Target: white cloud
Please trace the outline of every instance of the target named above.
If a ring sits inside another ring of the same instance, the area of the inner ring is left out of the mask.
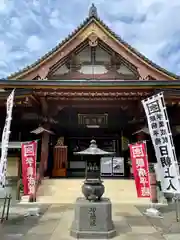
[[[6,2],[8,1],[5,0],[1,0],[0,3],[0,13],[5,12],[7,8],[7,6]]]
[[[57,10],[56,10],[52,11],[52,13],[50,15],[49,21],[51,25],[55,28],[59,28],[61,25],[61,23],[59,17],[59,11]]]
[[[41,40],[38,36],[32,35],[34,36],[30,36],[27,41],[26,44],[26,45],[30,52],[38,51],[42,49],[43,47],[43,43],[44,45],[42,38]]]
[[[19,30],[19,32],[22,28],[22,24],[18,18],[16,17],[12,17],[10,20],[11,28],[17,30],[15,31]]]
[[[52,17],[56,18],[59,17],[59,12],[56,8],[56,10],[52,11],[51,16]]]
[[[9,49],[5,42],[4,41],[0,41],[0,60],[2,61],[8,58],[9,50]]]
[[[14,5],[14,1],[8,0],[0,0],[0,14],[4,15],[7,14],[11,13],[12,10]]]
[[[0,66],[1,68],[6,67],[7,67],[7,64],[2,60],[0,60]]]
[[[32,0],[32,4],[36,7],[39,7],[40,5],[40,1],[38,0]]]
[[[89,0],[80,1],[80,0],[65,1],[59,5],[59,0],[46,0],[46,4],[41,0],[24,1],[0,0],[0,52],[0,78],[5,76],[23,67],[27,64],[33,63],[39,57],[49,51],[49,49],[53,48],[55,43],[60,41],[75,29],[84,19],[88,15],[89,7]],[[100,0],[95,1],[100,18],[112,28],[116,33],[142,53],[155,62],[165,68],[176,73],[180,73],[180,53],[179,49],[180,41],[180,31],[179,27],[180,19],[180,0],[175,0],[171,1],[167,0],[112,0],[111,1]]]

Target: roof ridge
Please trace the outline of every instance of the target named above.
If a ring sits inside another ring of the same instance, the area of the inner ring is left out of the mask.
[[[11,78],[15,77],[20,74],[38,65],[39,64],[48,57],[49,57],[55,52],[65,43],[68,41],[84,27],[88,24],[89,24],[94,20],[98,22],[101,25],[110,33],[121,43],[124,45],[131,51],[135,54],[153,67],[166,74],[174,78],[179,79],[180,79],[180,76],[174,73],[169,71],[155,63],[149,59],[139,51],[135,48],[133,47],[129,44],[123,39],[113,31],[98,17],[97,10],[94,4],[92,4],[89,11],[89,16],[85,18],[83,22],[81,22],[77,28],[73,31],[64,39],[58,44],[41,57],[31,64],[23,68],[22,70],[18,71],[15,72],[7,77],[8,79]]]
[[[151,60],[148,58],[143,54],[131,45],[126,42],[123,38],[118,35],[107,26],[109,25],[107,25],[98,17],[94,17],[101,25],[105,27],[107,31],[108,31],[124,45],[128,48],[134,53],[137,55],[149,64],[156,68],[157,69],[158,69],[166,74],[176,78],[180,78],[180,75],[178,75],[174,73],[169,71],[155,63]]]
[[[7,78],[11,78],[16,76],[16,75],[20,74],[29,69],[36,66],[38,64],[42,61],[44,60],[56,51],[66,42],[71,39],[74,35],[80,31],[82,27],[83,27],[91,21],[94,17],[89,17],[85,18],[83,22],[81,22],[77,28],[69,34],[68,35],[68,36],[61,41],[54,47],[46,53],[41,57],[36,60],[36,61],[20,70],[15,72],[7,77]]]

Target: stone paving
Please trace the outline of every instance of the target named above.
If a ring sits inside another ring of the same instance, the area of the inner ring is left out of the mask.
[[[75,239],[69,236],[69,231],[72,221],[74,212],[73,211],[73,204],[59,204],[45,205],[47,204],[38,205],[40,208],[40,216],[32,216],[24,217],[28,208],[37,207],[36,204],[19,205],[19,204],[12,206],[9,220],[0,226],[0,240],[41,240],[39,239],[47,240],[71,240]],[[180,239],[180,223],[176,223],[175,211],[173,205],[161,207],[160,210],[164,217],[163,219],[151,218],[144,216],[143,213],[147,206],[137,206],[130,204],[113,204],[113,218],[117,233],[117,235],[113,240],[155,240],[159,239],[170,240]]]

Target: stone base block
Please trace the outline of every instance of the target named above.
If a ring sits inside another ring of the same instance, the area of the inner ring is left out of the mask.
[[[72,237],[79,238],[98,239],[96,238],[102,239],[115,237],[116,233],[112,219],[112,207],[110,199],[104,198],[99,202],[91,202],[83,198],[78,198],[76,201],[75,206],[75,210],[74,219],[71,227],[70,234]]]

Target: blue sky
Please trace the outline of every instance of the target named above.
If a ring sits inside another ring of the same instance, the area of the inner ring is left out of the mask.
[[[58,0],[0,0],[0,78],[6,77],[7,75],[16,71],[32,63],[47,52],[61,41],[70,33],[87,17],[89,7],[93,2],[89,0],[70,0],[66,1]],[[117,0],[97,0],[94,1],[97,8],[99,17],[114,31],[126,41],[151,60],[170,71],[180,75],[180,0]]]

